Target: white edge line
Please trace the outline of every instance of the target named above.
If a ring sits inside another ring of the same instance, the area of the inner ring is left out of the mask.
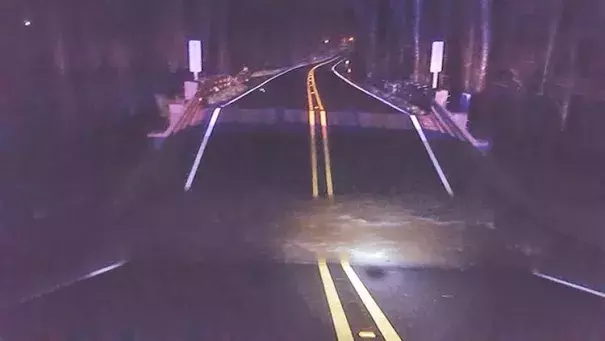
[[[347,79],[338,72],[336,68],[342,61],[332,67],[332,71],[341,79],[353,87],[378,100],[396,110],[404,114],[408,115],[411,119],[415,129],[424,146],[439,177],[443,186],[449,195],[453,198],[454,194],[453,191],[437,158],[432,149],[416,116],[411,114],[405,110],[387,101],[364,89]]]
[[[454,194],[453,191],[442,168],[439,163],[437,158],[432,149],[416,116],[414,115],[410,115],[410,118],[432,162],[434,167],[437,172],[443,186],[449,195],[453,198]]]
[[[341,61],[333,66],[332,69],[333,73],[334,73],[341,79],[347,83],[355,88],[376,99],[396,110],[403,113],[412,116],[407,111],[387,101],[368,91],[355,84],[343,76],[337,71],[336,72],[336,67],[342,63],[344,61]]]
[[[127,262],[124,261],[120,261],[105,267],[92,272],[84,276],[79,279],[80,280],[90,279],[91,278],[116,269],[122,266]]]
[[[185,192],[190,190],[197,172],[204,152],[207,146],[209,140],[217,121],[222,108],[218,107],[214,109],[211,119],[205,132],[201,143],[196,155],[196,157],[189,174],[184,188]]]
[[[340,58],[341,57],[337,56],[336,57],[329,59],[323,61],[318,63],[316,66],[316,70],[317,69],[324,66],[325,65],[330,63]]]
[[[77,283],[100,275],[106,273],[123,266],[128,262],[123,260],[94,271],[70,281],[67,281],[43,291],[38,293],[24,298],[18,301],[18,304],[23,304],[34,300],[46,295],[50,294],[59,290]]]
[[[576,284],[554,277],[535,271],[533,272],[534,275],[547,280],[573,288],[590,294],[595,295],[602,298],[605,298],[605,293],[588,288],[580,285]]]

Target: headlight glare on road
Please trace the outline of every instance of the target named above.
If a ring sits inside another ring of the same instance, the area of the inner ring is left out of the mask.
[[[351,259],[362,263],[383,262],[388,260],[388,254],[383,250],[373,250],[370,248],[355,248],[351,250]]]

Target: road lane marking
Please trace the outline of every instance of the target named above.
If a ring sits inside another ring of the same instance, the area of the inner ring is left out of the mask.
[[[337,292],[336,288],[325,259],[320,259],[318,262],[318,267],[331,316],[338,341],[353,341],[354,339],[353,334]]]
[[[605,293],[595,290],[576,284],[567,281],[548,275],[535,271],[533,272],[534,275],[544,279],[573,288],[602,298],[605,298]]]
[[[224,108],[234,103],[249,94],[262,87],[273,80],[290,72],[309,65],[310,64],[306,63],[301,65],[290,68],[266,80],[260,84],[250,89],[239,96],[222,105],[214,110],[212,117],[203,138],[199,148],[193,165],[187,178],[184,188],[185,192],[190,190],[197,172],[204,152],[208,143],[208,141],[216,124],[219,115],[222,108]],[[334,60],[334,58],[327,60],[330,61]]]
[[[103,268],[96,270],[72,280],[64,282],[35,294],[22,298],[18,302],[18,304],[23,304],[34,300],[46,295],[51,294],[57,291],[75,284],[79,282],[84,281],[111,271],[121,267],[129,262],[125,260],[121,260]]]
[[[337,66],[343,62],[341,61],[333,66],[332,70],[339,78],[355,88],[400,112],[409,116],[418,135],[421,140],[434,167],[446,192],[453,198],[454,193],[438,160],[432,149],[416,116],[411,114],[405,110],[389,102],[366,90],[355,84],[339,73],[336,69]]]
[[[316,85],[315,74],[315,72],[318,68],[330,63],[331,62],[337,59],[338,58],[333,58],[333,59],[326,61],[328,62],[318,64],[309,71],[309,76],[310,84],[313,89],[311,90],[314,92],[317,104],[319,108],[319,110],[321,110],[325,111],[318,89]]]
[[[318,106],[320,110],[325,111],[325,108],[318,89],[315,78],[315,73],[316,69],[314,69],[313,72],[313,87],[315,90],[315,94]]]
[[[310,138],[310,156],[311,162],[312,184],[312,189],[313,197],[316,198],[319,196],[318,179],[318,165],[316,145],[315,119],[315,112],[309,109],[309,116]]]
[[[341,265],[344,271],[367,310],[374,321],[385,341],[401,341],[401,338],[396,331],[386,316],[372,297],[368,290],[364,285],[355,272],[348,261],[342,260]]]
[[[326,189],[326,194],[328,198],[333,198],[334,194],[332,175],[331,162],[329,146],[329,136],[328,132],[326,111],[320,96],[319,91],[316,85],[315,72],[318,68],[336,60],[337,58],[332,59],[314,66],[309,72],[307,78],[307,91],[309,110],[315,114],[315,110],[319,111],[323,150],[324,154]],[[317,161],[315,139],[312,139],[312,155],[315,159],[315,166]],[[312,137],[315,136],[315,124],[310,128],[313,129]],[[316,182],[317,174],[312,174],[313,177]],[[314,198],[319,195],[314,192]],[[313,122],[315,123],[315,117],[313,117]]]
[[[186,191],[190,190],[199,167],[201,160],[206,148],[210,137],[212,133],[217,121],[222,108],[217,106],[214,110],[210,121],[208,127],[205,132],[202,141],[198,150],[193,164],[190,172],[186,181],[184,189]]]
[[[301,65],[300,65],[286,70],[272,77],[258,85],[250,89],[244,93],[237,97],[231,100],[225,104],[220,107],[224,107],[223,108],[234,103],[249,94],[262,87],[273,80],[290,72],[301,68],[310,65],[306,63]]]
[[[443,186],[449,195],[453,198],[454,193],[441,166],[440,165],[437,158],[432,149],[416,116],[410,114],[410,118],[421,140],[438,175]]]
[[[327,196],[332,199],[334,195],[332,176],[331,164],[329,146],[328,137],[327,122],[326,113],[323,109],[320,113],[320,121],[322,134],[325,165],[326,185]]]
[[[319,196],[318,175],[318,165],[316,145],[316,121],[313,103],[313,98],[311,94],[310,79],[310,72],[307,76],[307,80],[310,84],[307,84],[307,95],[309,115],[308,117],[310,140],[310,158],[311,164],[312,186],[312,192],[313,198],[317,198]]]
[[[314,105],[313,104],[313,98],[312,93],[313,95],[313,89],[311,88],[310,73],[307,76],[308,81],[307,88],[307,94],[308,106],[308,110],[313,110]]]
[[[125,261],[120,261],[100,269],[93,271],[86,275],[80,278],[80,280],[90,279],[91,278],[113,270],[123,266],[127,262]]]
[[[347,83],[355,88],[376,99],[397,111],[410,115],[408,112],[401,108],[381,98],[362,88],[346,78],[335,69],[342,63],[342,61],[338,63],[337,63],[331,68],[332,72],[338,76],[341,79]]]

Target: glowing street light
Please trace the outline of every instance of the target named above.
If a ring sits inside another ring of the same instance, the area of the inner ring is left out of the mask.
[[[348,40],[350,42],[352,42],[356,39],[353,37],[349,37]]]
[[[31,26],[31,21],[29,20],[24,20],[23,22],[24,26],[28,27]]]
[[[351,64],[350,63],[350,60],[346,60],[345,63],[347,65]]]
[[[331,41],[328,39],[326,39],[323,41],[325,45],[326,44],[327,44]]]

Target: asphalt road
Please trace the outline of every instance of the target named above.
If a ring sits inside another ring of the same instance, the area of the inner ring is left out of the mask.
[[[204,340],[208,339],[245,340],[285,339],[290,340],[337,340],[331,312],[334,304],[326,299],[325,285],[317,265],[256,263],[220,264],[140,262],[130,264],[13,308],[7,313],[0,316],[4,340]],[[346,318],[345,329],[358,341],[360,332],[372,332],[380,340],[463,340],[485,339],[490,340],[601,340],[605,332],[601,323],[605,308],[602,302],[587,295],[529,275],[509,271],[473,270],[468,271],[358,266],[351,268],[376,306],[363,300],[342,266],[336,263],[327,267]],[[387,333],[383,319],[373,317],[381,313],[387,318],[396,336]]]
[[[409,195],[418,194],[425,196],[429,193],[442,200],[447,194],[427,153],[409,117],[405,117],[405,129],[397,130],[389,130],[378,128],[363,128],[334,125],[329,128],[329,138],[334,167],[334,185],[336,193],[342,195],[368,194],[385,196],[391,198],[398,195]],[[331,111],[337,112],[366,113],[374,115],[403,115],[392,108],[360,92],[334,75],[330,67],[318,68],[317,75],[318,89],[329,115]]]
[[[316,67],[305,67],[286,73],[217,112],[214,126],[210,110],[204,123],[172,137],[147,162],[120,197],[119,213],[88,232],[66,233],[61,247],[48,247],[19,272],[19,280],[11,280],[0,307],[0,336],[4,340],[324,340],[360,340],[362,336],[382,340],[604,340],[605,303],[601,298],[533,275],[525,261],[509,248],[491,224],[493,217],[481,206],[488,168],[466,145],[450,137],[430,132],[425,145],[410,118],[348,85],[331,72],[332,62]],[[361,126],[367,117],[394,123],[388,130]],[[455,195],[451,198],[437,170],[441,168]],[[54,259],[50,270],[42,271],[43,256]],[[193,171],[195,176],[187,192],[183,187]],[[206,148],[199,148],[206,135]],[[436,162],[429,157],[430,149],[435,155]]]

